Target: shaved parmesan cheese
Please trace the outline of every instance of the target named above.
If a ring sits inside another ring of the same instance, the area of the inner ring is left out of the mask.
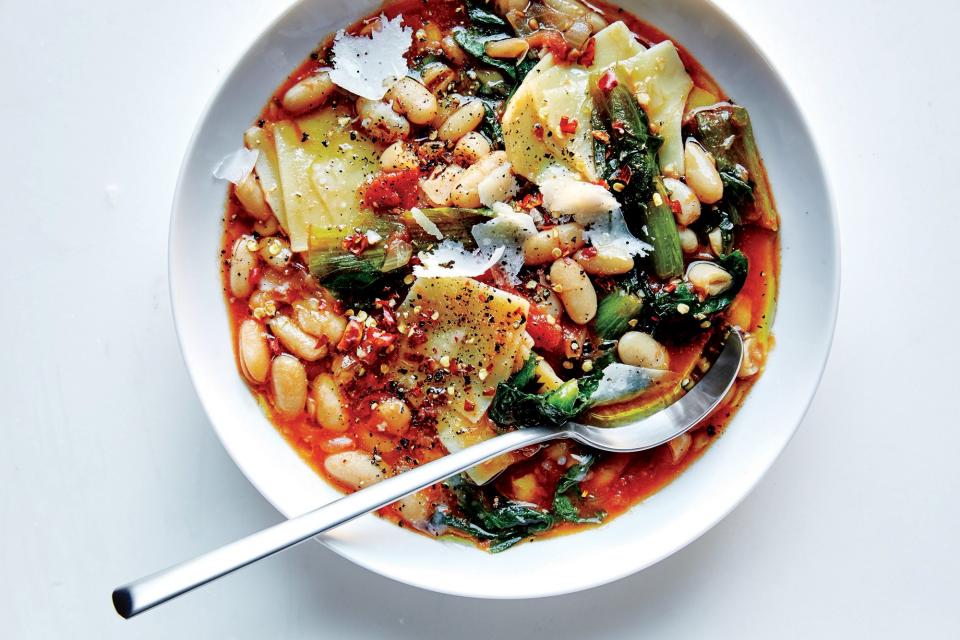
[[[510,163],[505,163],[497,168],[485,177],[478,185],[478,190],[481,202],[484,206],[491,207],[495,203],[502,203],[515,196],[518,190],[518,184],[512,173],[512,167]]]
[[[393,82],[407,73],[408,68],[404,57],[411,45],[413,30],[402,26],[402,15],[390,20],[381,14],[381,29],[372,33],[370,37],[348,35],[342,30],[337,33],[333,46],[334,65],[329,77],[336,85],[356,95],[372,100],[381,100]]]
[[[234,184],[238,184],[249,175],[257,161],[259,154],[258,149],[249,149],[242,147],[223,158],[213,170],[213,176],[218,179],[227,180]]]
[[[499,261],[500,266],[512,282],[517,282],[516,277],[524,263],[524,255],[523,246],[526,239],[537,233],[536,227],[530,215],[518,212],[502,202],[493,203],[494,218],[484,223],[475,225],[471,232],[481,251],[489,252],[498,247],[503,249],[502,257]]]
[[[410,210],[411,215],[415,222],[429,234],[438,240],[442,240],[444,237],[438,226],[423,213],[421,209],[415,207]]]
[[[591,396],[592,406],[597,407],[626,401],[635,398],[650,387],[654,383],[667,377],[677,375],[668,371],[638,367],[620,363],[612,363],[603,369],[603,375],[596,390]]]
[[[543,196],[543,206],[556,217],[564,215],[572,215],[575,221],[586,226],[603,215],[611,212],[619,208],[619,204],[610,192],[600,185],[585,182],[567,177],[562,176],[544,180],[540,185],[540,189]]]
[[[498,247],[491,253],[479,249],[473,252],[467,251],[462,244],[454,240],[446,239],[431,252],[421,252],[417,254],[421,264],[414,266],[413,275],[419,278],[439,278],[462,277],[470,278],[479,276],[487,271],[499,262],[504,252],[504,247]]]
[[[636,237],[629,231],[620,208],[618,207],[608,214],[598,219],[585,230],[584,238],[598,249],[609,247],[619,248],[634,256],[646,256],[652,250],[652,246]]]

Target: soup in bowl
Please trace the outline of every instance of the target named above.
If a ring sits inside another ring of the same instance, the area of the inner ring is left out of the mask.
[[[727,93],[687,47],[658,29],[642,12],[567,0],[560,2],[389,3],[329,36],[317,27],[313,47],[236,133],[237,151],[219,154],[206,168],[206,184],[193,174],[205,152],[190,154],[177,202],[196,189],[225,191],[208,173],[227,181],[226,204],[208,214],[219,221],[221,303],[219,337],[204,347],[221,365],[230,353],[235,383],[214,404],[242,417],[247,427],[217,426],[235,457],[253,461],[247,475],[269,496],[285,484],[290,515],[324,503],[318,482],[349,492],[507,430],[574,419],[604,425],[639,418],[681,397],[709,367],[712,339],[734,325],[747,336],[745,359],[736,386],[723,404],[691,432],[646,453],[609,455],[565,441],[504,455],[379,511],[389,528],[363,521],[329,536],[334,546],[386,550],[392,527],[431,564],[452,556],[483,564],[472,547],[537,565],[543,549],[621,536],[638,510],[659,519],[651,496],[681,483],[737,430],[740,420],[726,428],[764,372],[771,346],[780,270],[780,218],[762,156],[766,140],[753,124],[765,103],[746,106]],[[647,563],[691,538],[686,534],[648,538]],[[306,27],[315,15],[304,4],[279,23]],[[213,108],[233,91],[250,94],[231,76]],[[263,64],[269,36],[245,60]],[[176,301],[178,219],[174,219],[173,278]],[[479,591],[479,595],[511,595],[507,585]],[[180,323],[186,354],[191,363],[190,331]],[[388,575],[399,575],[378,562],[367,563]],[[743,486],[731,482],[728,495],[742,495]],[[682,526],[674,513],[660,525]],[[786,348],[777,324],[778,352]],[[455,592],[430,581],[412,582]]]

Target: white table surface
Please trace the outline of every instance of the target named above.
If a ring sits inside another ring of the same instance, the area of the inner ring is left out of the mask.
[[[277,521],[278,516],[237,471],[208,426],[178,352],[168,300],[165,241],[176,172],[196,119],[219,79],[262,26],[284,8],[285,1],[56,3],[0,1],[0,124],[4,149],[0,157],[0,231],[6,259],[0,272],[0,401],[0,636],[7,638],[503,638],[512,637],[669,638],[958,637],[960,582],[960,421],[956,416],[957,293],[958,188],[960,13],[955,2],[873,0],[723,1],[787,77],[816,132],[835,188],[843,240],[843,292],[835,345],[821,388],[797,436],[760,486],[732,515],[693,545],[643,573],[585,593],[536,601],[492,602],[443,596],[400,585],[351,565],[318,544],[307,544],[130,622],[121,621],[109,605],[111,587]]]

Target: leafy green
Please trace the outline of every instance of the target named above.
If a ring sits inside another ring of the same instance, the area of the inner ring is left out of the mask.
[[[600,523],[607,514],[602,510],[589,517],[581,517],[579,508],[575,505],[574,501],[579,500],[580,488],[580,483],[586,476],[590,468],[596,460],[596,455],[592,453],[583,455],[580,463],[569,468],[561,478],[556,487],[552,505],[553,514],[563,520],[576,523]]]
[[[444,237],[459,241],[471,249],[475,242],[471,234],[471,230],[474,225],[485,222],[492,217],[492,210],[485,208],[436,207],[438,208],[420,208],[421,212],[436,225]],[[406,227],[412,243],[417,251],[424,250],[427,245],[436,244],[439,240],[427,232],[414,218],[410,211],[405,211],[399,214],[391,214],[390,219],[398,221]]]
[[[717,259],[717,264],[729,272],[733,278],[731,287],[721,294],[701,300],[688,282],[682,282],[673,289],[661,288],[653,292],[646,284],[645,307],[646,326],[655,328],[660,336],[668,327],[671,334],[680,335],[695,331],[703,321],[727,308],[742,288],[748,274],[748,258],[738,250]]]
[[[500,426],[514,425],[520,427],[542,424],[559,426],[569,421],[590,406],[590,397],[596,389],[603,375],[598,367],[590,374],[579,379],[570,379],[556,389],[546,394],[531,393],[524,390],[532,378],[536,363],[536,356],[532,356],[525,364],[523,368],[508,380],[499,384],[489,410],[489,417]]]
[[[571,466],[560,479],[554,493],[551,511],[540,509],[528,504],[506,499],[491,486],[476,486],[457,476],[444,483],[457,499],[458,511],[464,515],[455,515],[446,508],[437,508],[432,520],[433,527],[446,526],[454,528],[482,541],[490,542],[489,550],[493,553],[498,553],[529,537],[548,531],[561,521],[580,523],[600,523],[606,515],[602,510],[589,517],[582,517],[577,504],[580,500],[580,484],[596,459],[596,454],[590,453],[583,456],[578,464]]]
[[[497,110],[499,103],[488,100],[484,100],[485,114],[480,126],[480,132],[486,136],[491,141],[495,148],[502,148],[504,144],[503,135],[501,124],[497,116]]]
[[[647,117],[627,88],[625,82],[621,82],[607,93],[601,90],[596,91],[597,102],[606,121],[610,123],[610,148],[612,152],[602,163],[604,177],[612,184],[619,182],[625,185],[618,195],[626,207],[633,208],[646,203],[656,191],[655,179],[659,176],[659,168],[656,157],[657,152],[662,144],[662,139],[650,133]]]
[[[605,367],[614,360],[613,347],[615,343],[607,341],[602,343],[593,356],[593,370],[580,378],[567,380],[559,387],[543,395],[525,390],[533,380],[538,356],[534,355],[529,358],[521,369],[505,382],[499,383],[489,410],[489,416],[499,427],[512,426],[523,427],[542,424],[559,426],[574,418],[591,406],[591,398],[598,387]]]
[[[475,1],[467,1],[468,16],[472,24],[476,29],[491,32],[506,32],[510,27],[504,19],[482,7],[480,3]]]
[[[487,42],[513,37],[512,29],[507,22],[495,14],[487,10],[474,1],[468,5],[468,14],[471,24],[466,28],[458,28],[453,31],[453,38],[461,48],[477,61],[486,66],[498,71],[504,76],[502,84],[490,79],[481,79],[481,94],[493,97],[508,97],[538,61],[529,57],[518,61],[494,58],[486,54],[485,47]]]
[[[666,279],[682,275],[684,267],[682,251],[674,214],[669,203],[669,195],[659,175],[654,180],[656,191],[651,201],[642,207],[644,224],[641,230],[643,237],[653,248],[650,256],[656,273],[660,278]]]
[[[779,219],[773,198],[766,180],[760,155],[756,145],[749,114],[742,106],[724,103],[695,110],[686,127],[687,133],[694,136],[714,157],[724,185],[725,200],[729,199],[744,212],[744,219],[772,230],[778,229]]]
[[[435,511],[432,522],[434,526],[445,525],[459,530],[478,539],[491,542],[489,549],[492,553],[501,552],[526,538],[546,531],[554,526],[555,518],[551,513],[522,503],[506,500],[491,487],[482,487],[470,484],[459,477],[446,481],[446,486],[453,492],[457,499],[458,506],[464,517],[453,515],[448,509],[439,508]]]
[[[598,336],[604,339],[617,339],[630,329],[629,322],[640,315],[643,305],[643,297],[618,286],[600,301],[594,321],[594,328]]]
[[[616,188],[620,186],[618,198],[627,212],[640,212],[640,221],[627,216],[627,221],[653,248],[651,259],[655,270],[660,279],[678,276],[682,273],[683,259],[678,232],[673,213],[669,204],[669,196],[660,176],[657,155],[663,139],[651,134],[646,114],[637,104],[633,95],[628,91],[623,81],[608,91],[596,90],[597,101],[611,125],[609,133],[611,141],[609,147],[601,141],[595,141],[594,153],[606,180]]]
[[[361,289],[370,286],[383,278],[384,274],[381,270],[386,255],[382,245],[368,250],[359,256],[338,249],[320,250],[310,250],[309,255],[309,268],[312,275],[325,286],[336,290],[343,289]]]

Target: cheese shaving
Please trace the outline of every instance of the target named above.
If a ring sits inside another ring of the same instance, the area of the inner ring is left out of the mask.
[[[418,257],[421,264],[414,266],[413,275],[419,278],[468,277],[476,277],[483,274],[499,262],[504,252],[504,247],[500,246],[491,252],[487,252],[482,249],[472,252],[466,250],[461,243],[447,238],[431,252],[419,252]]]
[[[586,225],[597,219],[604,214],[608,214],[620,206],[611,193],[601,186],[596,184],[585,182],[564,176],[550,178],[541,182],[540,189],[543,196],[543,207],[556,217],[570,214],[576,222]]]
[[[405,56],[411,45],[413,30],[402,26],[402,14],[391,20],[380,14],[381,30],[372,32],[370,37],[348,35],[342,30],[337,33],[332,49],[334,64],[329,78],[338,86],[361,97],[371,100],[381,100],[393,82],[408,72]]]
[[[246,178],[251,172],[259,156],[259,151],[256,149],[249,149],[242,147],[223,158],[213,170],[213,176],[218,179],[227,180],[234,184],[238,184]]]
[[[649,244],[641,240],[633,235],[628,228],[620,208],[618,207],[608,214],[598,219],[585,230],[584,238],[598,249],[609,247],[618,248],[627,252],[633,256],[645,256],[654,248]]]
[[[439,228],[427,215],[423,213],[421,209],[415,207],[410,210],[411,215],[415,222],[429,234],[438,240],[442,240],[445,237]]]
[[[591,396],[592,406],[602,406],[625,401],[635,398],[645,391],[653,384],[667,377],[677,375],[667,371],[633,366],[621,363],[612,363],[603,369],[603,375],[596,390]]]
[[[493,203],[492,208],[496,216],[487,222],[475,225],[470,232],[482,251],[489,252],[498,247],[503,249],[502,257],[499,261],[500,266],[512,282],[517,282],[517,276],[524,263],[524,241],[538,232],[531,215],[518,212],[508,205],[501,202]]]

